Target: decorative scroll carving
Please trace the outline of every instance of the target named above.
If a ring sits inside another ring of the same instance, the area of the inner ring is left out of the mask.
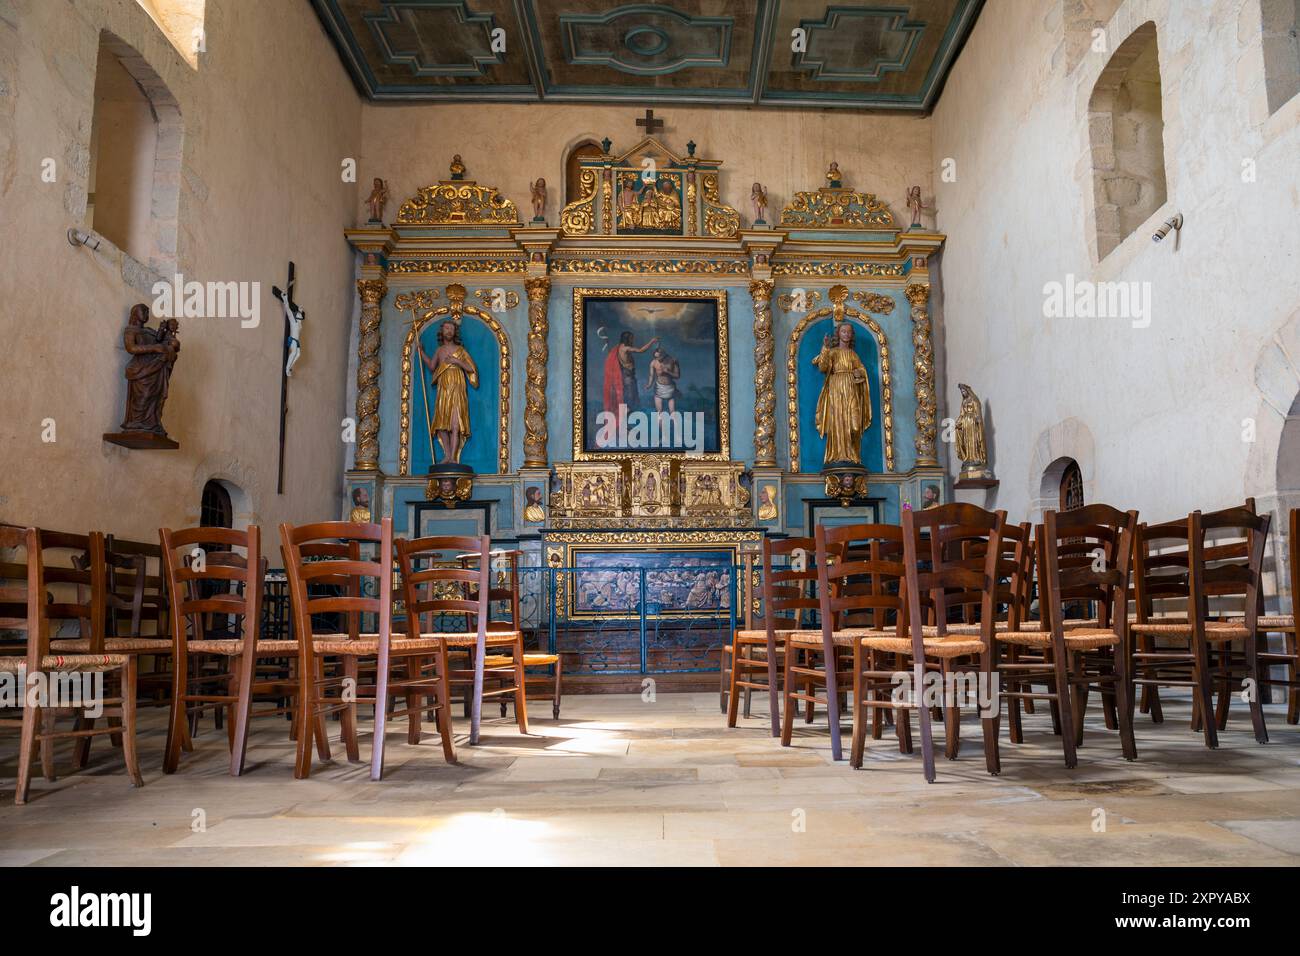
[[[873,292],[859,290],[852,294],[853,300],[861,304],[866,311],[886,315],[892,314],[895,306],[894,299],[889,296]]]
[[[484,288],[474,290],[474,296],[480,300],[487,308],[492,309],[494,304],[497,300],[497,290]],[[501,303],[505,309],[512,309],[517,307],[520,301],[517,293],[512,290],[499,290],[502,294]]]
[[[837,278],[878,277],[902,277],[906,274],[903,264],[885,264],[868,262],[794,260],[775,262],[772,269],[773,276],[803,276]]]
[[[589,258],[557,258],[552,263],[552,272],[559,274],[600,274],[679,275],[747,275],[750,271],[747,263],[742,260],[694,259],[675,258],[669,259],[631,259],[612,256]]]
[[[936,465],[936,418],[937,408],[934,380],[934,360],[931,336],[931,322],[928,310],[929,287],[917,284],[906,286],[905,294],[911,305],[911,318],[913,325],[915,388],[917,405],[915,446],[917,455],[916,465]]]
[[[607,168],[603,171],[602,202],[602,232],[607,235],[612,234],[614,229],[613,221],[613,171]]]
[[[702,184],[705,232],[714,238],[733,238],[740,229],[740,217],[737,210],[721,202],[718,190],[718,178],[716,173],[707,173],[702,176]]]
[[[814,309],[821,298],[821,293],[813,288],[808,290],[796,290],[802,293],[802,301],[795,292],[782,294],[777,300],[784,312],[789,313],[795,310],[796,305],[800,306],[799,311],[808,311]]]
[[[754,326],[756,383],[754,412],[755,416],[755,467],[775,467],[775,434],[774,347],[771,299],[774,283],[769,280],[755,280],[750,282],[749,289],[754,305]]]
[[[594,201],[596,194],[597,173],[595,169],[585,168],[580,171],[579,182],[581,197],[565,206],[560,217],[562,231],[567,235],[586,235],[594,229]]]
[[[435,226],[458,225],[490,225],[515,224],[519,222],[517,209],[513,201],[502,196],[496,187],[481,186],[473,182],[457,181],[444,181],[434,185],[421,187],[416,195],[402,204],[396,221],[397,225],[422,225]]]
[[[548,332],[547,306],[552,281],[545,276],[525,280],[525,290],[528,298],[529,324],[525,390],[526,406],[524,413],[524,467],[544,467],[547,463],[546,387],[547,383],[546,365],[548,356],[547,340]]]
[[[856,192],[850,189],[824,187],[814,192],[796,192],[792,200],[782,211],[781,225],[795,227],[833,229],[893,228],[895,224],[894,217],[886,204],[873,194]]]
[[[356,404],[357,444],[354,465],[355,470],[370,471],[378,470],[380,420],[379,416],[380,388],[381,303],[388,290],[385,279],[358,279],[357,287],[362,306],[361,311],[358,344],[357,391]]]
[[[687,173],[686,199],[688,215],[688,227],[687,234],[691,236],[698,236],[697,192],[696,173],[692,171]]]
[[[410,466],[410,423],[412,391],[412,375],[416,338],[427,323],[444,315],[459,323],[465,314],[472,315],[483,321],[497,338],[500,356],[499,379],[500,393],[498,435],[498,469],[503,475],[509,471],[510,351],[508,338],[502,325],[491,314],[466,303],[466,288],[462,285],[454,283],[446,287],[447,306],[437,307],[432,304],[440,298],[435,289],[419,290],[401,294],[394,300],[398,311],[410,311],[413,315],[404,341],[402,355],[399,454],[399,475],[408,475]]]
[[[388,270],[390,274],[513,274],[526,272],[527,263],[525,259],[520,257],[482,258],[407,259],[393,263]]]
[[[869,315],[847,305],[848,291],[844,285],[835,285],[828,291],[832,306],[810,312],[797,323],[790,336],[787,352],[788,423],[790,436],[791,472],[800,472],[799,444],[797,351],[800,338],[811,323],[829,315],[837,323],[850,316],[865,324],[876,338],[880,360],[881,413],[886,471],[893,472],[895,463],[895,451],[893,439],[891,354],[886,336],[878,322]]]

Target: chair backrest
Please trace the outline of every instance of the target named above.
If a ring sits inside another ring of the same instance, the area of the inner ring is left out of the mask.
[[[6,525],[0,527],[0,549],[20,551],[22,560],[8,561],[0,565],[0,628],[25,631],[26,636],[28,672],[38,669],[39,660],[47,652],[49,639],[45,613],[46,600],[39,532],[37,528],[26,528]]]
[[[1145,623],[1153,621],[1158,610],[1169,610],[1164,605],[1157,609],[1157,602],[1181,602],[1185,606],[1190,597],[1189,517],[1150,525],[1139,522],[1134,538],[1133,557],[1133,595],[1137,622]]]
[[[140,636],[147,629],[160,636],[167,633],[167,590],[160,546],[156,543],[135,541],[108,534],[105,538],[107,573],[108,635],[113,636]]]
[[[939,635],[946,634],[948,609],[975,605],[980,607],[979,622],[987,638],[994,628],[998,592],[997,583],[1002,555],[1001,539],[1006,525],[1006,511],[990,512],[971,504],[951,503],[920,511],[908,510],[903,512],[903,534],[907,616],[915,641],[921,641],[922,595],[929,595]],[[921,571],[921,563],[929,561],[928,570]],[[964,556],[973,551],[980,551],[976,556]]]
[[[491,568],[488,598],[490,616],[494,606],[504,605],[507,617],[503,619],[489,617],[486,630],[502,632],[518,630],[520,618],[520,604],[518,562],[523,553],[516,549],[491,551],[489,555]],[[461,567],[473,568],[478,558],[477,552],[458,555]]]
[[[813,583],[817,580],[815,539],[805,537],[769,538],[765,536],[762,543],[762,559],[763,629],[772,632],[797,629],[809,611],[818,609],[820,603],[811,593]]]
[[[285,522],[280,528],[297,638],[310,651],[313,641],[326,633],[317,634],[313,621],[315,615],[345,614],[346,632],[330,632],[329,637],[359,638],[363,613],[376,615],[379,640],[385,643],[391,639],[392,604],[393,542],[391,517],[384,517],[380,523],[329,521],[295,527]],[[361,557],[361,545],[373,545],[376,553],[373,560]],[[326,585],[342,589],[343,594],[311,593]],[[370,590],[365,586],[368,579],[374,582]]]
[[[177,653],[182,653],[189,639],[202,639],[207,636],[203,621],[206,614],[221,614],[240,618],[239,633],[249,653],[254,649],[261,617],[263,562],[260,549],[260,529],[254,525],[244,530],[199,527],[173,531],[167,528],[160,529],[161,555],[171,602],[172,637]],[[189,637],[186,632],[187,620],[190,625]]]
[[[1083,601],[1097,603],[1099,626],[1115,628],[1122,636],[1128,632],[1127,600],[1138,515],[1136,511],[1123,512],[1104,504],[1094,504],[1067,511],[1047,510],[1036,532],[1041,582],[1040,599],[1042,618],[1057,636],[1063,632],[1067,604]]]
[[[397,554],[406,606],[408,637],[418,638],[423,631],[422,620],[426,614],[431,618],[445,614],[463,615],[467,622],[466,632],[472,629],[481,635],[486,634],[490,615],[491,585],[490,537],[485,536],[427,536],[423,538],[397,540]],[[439,584],[450,583],[452,594],[439,592]]]
[[[1190,592],[1189,619],[1203,622],[1211,613],[1209,602],[1211,598],[1240,597],[1243,601],[1243,611],[1248,627],[1253,629],[1259,612],[1261,577],[1270,517],[1256,514],[1251,500],[1246,505],[1209,513],[1193,512],[1189,517]],[[1214,543],[1206,543],[1209,537],[1214,537]]]
[[[894,525],[864,523],[834,527],[816,526],[815,534],[819,605],[823,629],[901,627],[904,576],[902,528]]]

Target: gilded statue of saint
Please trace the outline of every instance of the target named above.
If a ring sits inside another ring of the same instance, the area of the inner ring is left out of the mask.
[[[815,421],[816,430],[825,440],[824,464],[844,463],[861,464],[861,446],[862,436],[871,423],[872,417],[867,372],[854,347],[854,327],[850,321],[841,321],[825,339],[820,353],[812,362],[826,377],[816,406]]]
[[[419,354],[422,364],[429,369],[431,382],[436,391],[429,431],[437,439],[443,451],[443,462],[459,463],[461,451],[471,435],[467,386],[478,387],[477,367],[461,343],[458,325],[454,321],[446,320],[440,325],[438,333],[439,345],[433,357],[426,355],[420,347]]]
[[[955,449],[962,466],[961,478],[983,478],[990,477],[987,467],[987,453],[982,406],[980,399],[967,384],[958,384],[962,399],[960,412],[955,427]]]

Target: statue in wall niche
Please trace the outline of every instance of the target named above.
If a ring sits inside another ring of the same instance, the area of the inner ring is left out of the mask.
[[[123,336],[124,347],[131,356],[125,370],[128,391],[124,418],[120,427],[123,433],[148,433],[166,438],[166,431],[161,422],[163,404],[168,395],[171,373],[180,349],[178,334],[179,323],[175,318],[164,321],[157,330],[148,328],[149,307],[142,303],[132,307]]]
[[[430,382],[436,393],[429,428],[430,434],[436,438],[442,450],[442,463],[459,463],[461,453],[471,433],[468,397],[468,387],[478,388],[477,368],[461,342],[458,324],[452,320],[446,320],[439,326],[438,337],[439,345],[432,358],[418,348],[421,363],[430,372]]]
[[[842,187],[842,176],[837,162],[832,161],[829,166],[825,176],[829,188],[837,189]]]
[[[766,225],[765,214],[768,203],[768,193],[761,183],[754,182],[751,192],[751,200],[754,214],[753,225]]]
[[[540,177],[530,185],[531,199],[534,214],[533,223],[545,223],[544,215],[547,195],[547,188],[545,179]]]
[[[466,168],[463,163],[459,154],[455,154],[450,165],[450,177],[452,181],[459,181],[465,179]]]
[[[349,516],[350,521],[356,523],[370,523],[372,519],[371,501],[368,489],[364,486],[356,486],[352,492],[352,507]]]
[[[872,422],[868,375],[855,347],[855,331],[852,322],[842,321],[825,337],[820,354],[812,362],[826,377],[817,402],[814,421],[817,433],[825,439],[824,463],[828,466],[836,464],[861,464],[861,438]]]
[[[382,224],[383,211],[389,196],[387,186],[383,179],[376,177],[373,182],[372,190],[366,201],[370,211],[369,222]]]
[[[989,479],[994,477],[987,467],[987,453],[982,405],[981,401],[967,384],[959,384],[962,402],[955,428],[955,451],[962,464],[960,479]]]

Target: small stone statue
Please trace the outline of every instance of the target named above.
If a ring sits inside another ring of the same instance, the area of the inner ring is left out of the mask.
[[[163,404],[168,394],[172,369],[180,349],[177,333],[179,324],[175,319],[165,320],[156,331],[146,326],[150,313],[147,305],[140,303],[131,308],[128,324],[123,333],[124,347],[131,357],[125,370],[128,390],[125,414],[120,427],[122,432],[143,432],[166,438],[166,432],[161,422]]]
[[[533,223],[545,223],[544,215],[547,195],[547,186],[544,178],[538,178],[530,187],[532,207],[534,212]]]
[[[912,217],[910,228],[917,229],[921,227],[921,217],[923,209],[923,203],[921,193],[921,187],[917,185],[909,188],[907,195],[906,204],[911,213]]]
[[[369,222],[382,224],[383,211],[389,195],[386,183],[383,179],[376,177],[373,182],[372,190],[367,200],[370,212]]]
[[[842,187],[842,176],[837,162],[832,161],[829,166],[825,176],[829,187],[838,189]]]
[[[955,427],[955,451],[963,466],[958,480],[975,479],[990,479],[994,477],[987,465],[987,454],[982,405],[980,400],[967,384],[958,384],[962,399],[960,412]]]
[[[761,183],[754,182],[751,192],[751,200],[754,214],[753,225],[766,225],[765,215],[768,199],[767,192]]]
[[[455,154],[450,165],[450,174],[451,180],[456,181],[464,180],[466,169],[459,154]]]

